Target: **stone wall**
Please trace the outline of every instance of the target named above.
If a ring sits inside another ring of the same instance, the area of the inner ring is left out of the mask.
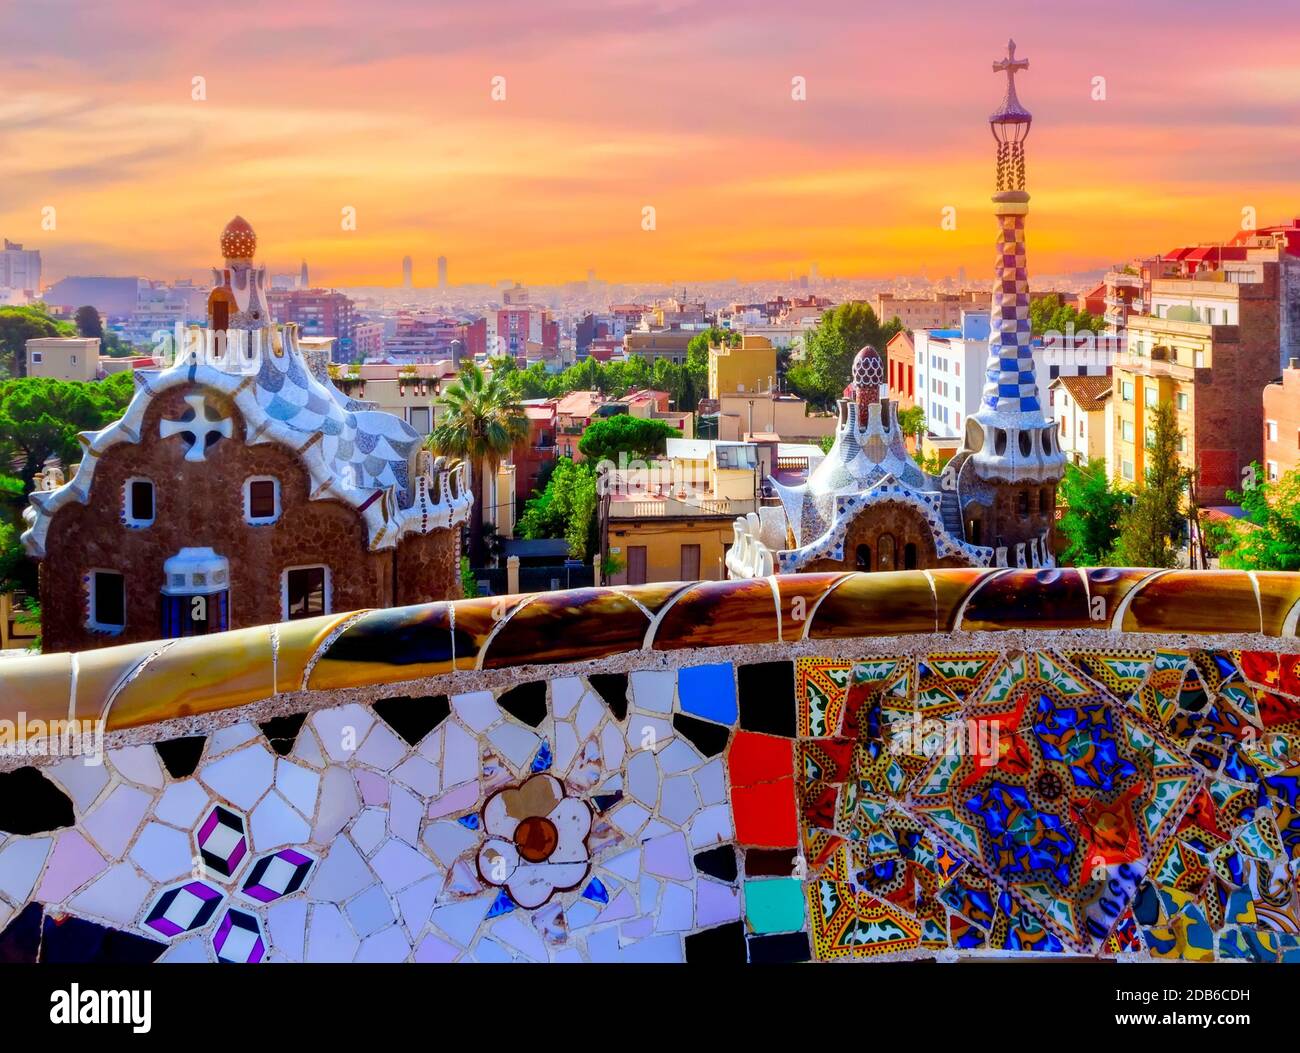
[[[43,644],[47,652],[92,648],[157,638],[161,632],[160,594],[164,561],[186,547],[211,547],[231,563],[230,618],[232,627],[274,623],[283,617],[280,590],[266,585],[290,567],[322,563],[331,569],[332,610],[346,610],[392,603],[392,552],[369,552],[364,521],[343,502],[309,500],[310,477],[295,452],[277,444],[245,445],[243,417],[232,403],[209,393],[208,402],[232,423],[232,434],[207,449],[204,462],[186,461],[187,445],[179,438],[159,438],[160,421],[178,419],[190,408],[184,400],[193,391],[178,387],[159,396],[145,414],[140,443],[115,445],[101,455],[87,504],[70,503],[57,511],[51,524],[41,574]],[[89,571],[112,570],[125,575],[127,595],[126,629],[116,636],[87,629]],[[276,523],[253,527],[243,523],[244,483],[250,476],[272,476],[280,481],[281,515]],[[155,521],[138,530],[123,524],[124,485],[132,477],[149,478],[155,485]]]
[[[66,958],[74,930],[100,961],[783,961],[982,956],[1293,960],[1300,956],[1295,857],[1300,856],[1300,575],[1100,569],[827,574],[586,590],[362,612],[187,640],[11,661],[0,666],[0,717],[11,722],[0,784],[0,959]],[[103,720],[105,752],[87,757],[12,756],[15,733],[37,748],[51,720]]]

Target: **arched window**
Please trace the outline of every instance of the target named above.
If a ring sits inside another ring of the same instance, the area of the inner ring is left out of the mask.
[[[915,543],[909,542],[904,545],[904,568],[909,570],[916,569],[918,564],[917,547]]]
[[[970,544],[977,545],[981,545],[982,524],[980,519],[974,518],[968,521],[967,532],[967,537]]]
[[[856,569],[860,571],[869,571],[872,569],[871,564],[871,550],[869,545],[863,544],[859,544],[856,550]]]
[[[1029,493],[1026,489],[1019,492],[1018,508],[1021,515],[1029,515]]]
[[[895,540],[891,534],[882,534],[878,540],[878,568],[882,571],[891,571],[895,569]]]

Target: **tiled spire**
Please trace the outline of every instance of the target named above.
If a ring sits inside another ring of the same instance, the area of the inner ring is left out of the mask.
[[[1064,462],[1052,422],[1045,416],[1037,385],[1031,347],[1030,301],[1024,228],[1030,195],[1025,191],[1024,146],[1033,118],[1017,98],[1014,75],[1028,68],[1028,60],[1015,58],[1015,41],[1009,41],[1007,57],[994,63],[993,71],[1007,74],[1007,87],[1001,108],[988,118],[997,146],[997,191],[992,199],[998,224],[996,275],[992,292],[989,345],[980,408],[968,422],[966,444],[973,453],[973,468],[984,478],[1014,480],[1050,480],[1060,477]]]

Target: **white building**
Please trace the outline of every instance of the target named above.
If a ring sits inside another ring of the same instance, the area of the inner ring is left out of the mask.
[[[0,290],[13,290],[13,292],[0,296],[0,301],[20,304],[39,297],[41,290],[42,263],[39,250],[25,250],[22,245],[5,239],[0,254]]]

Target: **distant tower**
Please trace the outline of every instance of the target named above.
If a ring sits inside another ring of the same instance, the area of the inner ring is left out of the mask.
[[[446,290],[448,282],[448,262],[446,256],[439,256],[437,260],[437,267],[438,287]]]
[[[1007,87],[1001,108],[988,118],[997,146],[997,191],[992,199],[999,227],[988,355],[980,408],[966,423],[964,441],[949,476],[963,491],[967,471],[980,481],[987,497],[974,493],[962,504],[968,542],[1004,549],[1007,566],[1052,566],[1056,485],[1065,469],[1054,423],[1046,417],[1041,406],[1030,345],[1031,329],[1024,229],[1029,197],[1025,190],[1024,144],[1033,118],[1017,99],[1014,76],[1029,64],[1015,58],[1015,43],[1010,41],[1006,58],[993,64],[994,72],[1006,72]]]
[[[310,288],[308,266],[305,260],[302,260],[299,283],[299,288],[304,289]]]
[[[409,290],[413,288],[413,262],[411,256],[405,256],[402,261],[403,279],[403,288]]]

